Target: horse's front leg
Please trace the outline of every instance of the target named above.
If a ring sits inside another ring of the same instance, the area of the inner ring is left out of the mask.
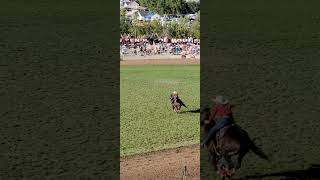
[[[225,176],[221,176],[220,179],[221,180],[230,180],[231,178]]]
[[[209,153],[208,154],[208,160],[210,163],[213,159],[212,155]]]
[[[217,164],[218,163],[217,160],[217,156],[214,152],[212,153],[211,151],[210,155],[211,153],[211,161],[215,171],[219,170],[218,169]]]
[[[177,107],[178,111],[179,113],[181,109],[181,106],[179,106]]]
[[[237,158],[236,167],[234,168],[239,169],[241,168],[241,166],[242,160],[246,153],[242,152],[244,153],[240,153]]]
[[[224,176],[219,179],[223,180],[230,180],[232,178]]]
[[[175,105],[172,105],[173,111],[176,112],[177,112],[177,109]]]

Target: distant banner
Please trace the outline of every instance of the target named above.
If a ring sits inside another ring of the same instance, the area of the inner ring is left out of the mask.
[[[200,39],[192,38],[169,38],[165,37],[165,38],[154,39],[159,42],[170,43],[200,43]],[[133,43],[131,44],[138,43],[142,43],[150,41],[146,38],[120,38],[120,43]]]

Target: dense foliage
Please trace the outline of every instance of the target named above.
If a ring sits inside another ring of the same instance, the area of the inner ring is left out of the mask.
[[[184,0],[138,0],[138,2],[140,5],[145,7],[160,14],[191,14],[195,13],[200,10],[200,2],[198,1],[191,1],[187,2]]]
[[[193,23],[191,27],[191,32],[192,30],[193,37],[195,37],[199,39],[200,39],[200,10],[197,14],[196,19]]]
[[[156,37],[162,37],[167,36],[177,38],[182,38],[191,37],[200,38],[200,12],[196,15],[196,20],[194,20],[191,25],[190,22],[187,18],[182,18],[178,20],[180,21],[173,21],[162,25],[160,21],[155,20],[151,21],[140,21],[136,19],[132,20],[132,21],[124,16],[120,16],[120,32],[122,35],[124,34],[128,35],[129,34],[136,37],[146,35],[150,35]]]

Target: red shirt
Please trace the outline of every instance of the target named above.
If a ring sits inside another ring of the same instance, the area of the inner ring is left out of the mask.
[[[229,104],[225,105],[219,104],[220,105],[215,105],[212,109],[210,113],[210,117],[209,120],[212,120],[218,117],[232,117],[232,106]]]

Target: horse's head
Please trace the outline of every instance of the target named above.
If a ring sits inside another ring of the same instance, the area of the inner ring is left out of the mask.
[[[171,96],[170,99],[171,100],[171,104],[175,106],[179,105],[178,101],[179,99],[179,97],[177,96]]]
[[[179,112],[181,107],[181,106],[179,102],[179,97],[176,95],[171,95],[170,97],[171,103],[173,107],[173,109],[175,112]]]
[[[219,159],[217,163],[217,167],[218,175],[222,177],[229,177],[229,178],[233,176],[235,174],[236,170],[236,168],[233,162],[232,162],[230,157],[223,157],[219,158]]]
[[[174,95],[171,95],[170,98],[171,102],[173,103],[177,101],[178,100],[178,96]]]

